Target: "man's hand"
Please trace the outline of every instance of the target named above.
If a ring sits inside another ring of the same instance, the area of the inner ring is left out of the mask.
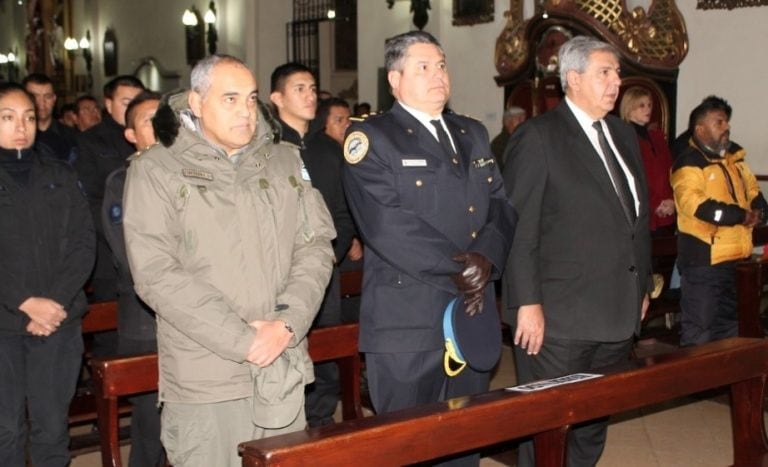
[[[650,296],[649,294],[645,294],[642,304],[641,309],[641,321],[645,319],[649,307],[650,301]]]
[[[744,225],[751,228],[759,224],[762,220],[762,212],[758,209],[753,209],[746,212],[745,218],[743,222],[743,226]]]
[[[68,316],[62,305],[53,300],[42,297],[28,297],[19,307],[20,310],[28,315],[31,320],[47,331],[49,335],[58,329],[59,324]]]
[[[255,337],[247,355],[246,360],[263,368],[270,365],[287,347],[293,334],[286,327],[285,323],[279,320],[269,321],[256,320],[249,323],[256,331]]]
[[[27,332],[35,336],[39,336],[44,337],[50,336],[53,332],[50,331],[46,328],[38,323],[34,321],[30,321],[26,327]]]
[[[523,349],[527,350],[528,355],[536,355],[540,351],[543,341],[544,336],[545,324],[543,309],[540,304],[535,304],[531,305],[524,305],[519,308],[517,316],[517,323],[514,340],[514,344],[519,346]]]
[[[460,291],[468,295],[476,293],[483,290],[490,277],[491,271],[491,264],[483,255],[473,252],[462,253],[451,258],[455,261],[463,264],[464,268],[461,272],[452,276],[453,281]]]
[[[656,215],[663,217],[672,216],[675,212],[675,205],[673,199],[664,199],[655,210]]]
[[[471,316],[482,311],[483,305],[483,295],[485,287],[490,277],[492,265],[484,256],[478,253],[468,252],[453,257],[452,259],[464,265],[464,269],[459,273],[452,276],[453,281],[457,287],[465,296],[466,312]]]
[[[347,258],[352,261],[359,261],[363,256],[363,246],[358,238],[353,238],[351,245],[347,253]]]

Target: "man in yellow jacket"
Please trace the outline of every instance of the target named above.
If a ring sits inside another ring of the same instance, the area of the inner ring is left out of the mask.
[[[744,160],[746,154],[743,148],[730,141],[729,106],[725,100],[719,98],[705,101],[693,110],[691,119],[695,124],[688,148],[676,159],[672,169],[671,179],[678,216],[678,263],[681,273],[682,346],[696,345],[737,335],[738,329],[735,289],[735,268],[738,261],[748,258],[752,250],[752,228],[764,220],[768,206],[761,193],[755,177]]]

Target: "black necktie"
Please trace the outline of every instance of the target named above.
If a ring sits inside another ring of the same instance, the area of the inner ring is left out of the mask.
[[[626,176],[619,163],[616,156],[608,142],[603,130],[602,125],[600,121],[595,121],[592,126],[597,130],[598,137],[598,141],[603,153],[608,171],[618,197],[623,208],[629,224],[634,224],[636,216],[634,201]]]
[[[442,146],[445,152],[448,157],[452,158],[457,154],[454,150],[449,137],[447,133],[442,124],[441,120],[430,120],[430,123],[435,127],[440,145]]]

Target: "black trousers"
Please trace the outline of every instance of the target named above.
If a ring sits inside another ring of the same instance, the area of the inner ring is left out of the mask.
[[[7,467],[22,467],[26,466],[25,449],[28,434],[30,463],[36,467],[60,467],[68,465],[70,460],[68,420],[69,405],[74,395],[83,352],[83,343],[80,323],[76,322],[63,327],[49,337],[37,337],[30,335],[0,335],[0,420],[0,465]],[[29,420],[25,415],[25,407]]]
[[[738,323],[736,289],[736,262],[727,262],[710,266],[693,267],[687,266],[681,269],[681,346],[699,345],[708,342],[738,335]]]
[[[315,380],[313,384],[308,385],[305,391],[305,409],[308,426],[314,427],[332,424],[335,411],[340,398],[340,378],[337,362],[325,362],[314,365]],[[320,310],[312,327],[337,325],[342,323],[340,284],[340,275],[338,267],[334,267]]]
[[[490,384],[490,372],[476,372],[467,366],[458,376],[448,377],[445,373],[443,362],[444,350],[404,353],[366,353],[365,358],[368,383],[371,400],[377,413],[385,413],[457,397],[487,392]],[[480,458],[478,453],[443,460],[439,465],[462,466],[478,466]]]
[[[588,372],[618,363],[629,358],[633,342],[632,338],[618,342],[599,342],[552,338],[545,335],[545,339],[539,354],[532,356],[518,346],[514,347],[518,384],[524,384],[529,382],[582,372]],[[606,417],[574,426],[568,435],[567,446],[567,466],[572,467],[595,466],[603,451],[606,439],[608,418]],[[535,465],[533,440],[521,442],[519,448],[518,467],[531,467]]]

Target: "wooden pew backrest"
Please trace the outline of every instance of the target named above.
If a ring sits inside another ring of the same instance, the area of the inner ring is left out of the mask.
[[[739,315],[739,335],[743,337],[752,337],[761,338],[765,337],[765,332],[761,318],[762,310],[763,289],[768,281],[768,262],[762,261],[748,261],[737,264],[736,275],[737,296]]]
[[[91,363],[94,374],[95,397],[98,413],[102,462],[104,466],[119,467],[123,465],[120,454],[118,430],[119,408],[119,398],[140,393],[157,391],[159,378],[158,367],[158,357],[156,352],[127,357],[94,358]],[[310,356],[314,362],[338,361],[340,373],[342,407],[342,415],[345,421],[363,417],[360,396],[360,371],[361,363],[358,351],[358,325],[354,323],[313,329],[308,336],[308,344]]]
[[[116,301],[108,301],[106,302],[95,302],[88,305],[88,310],[82,319],[82,332],[85,334],[116,330],[118,321],[118,309]]]
[[[763,388],[768,369],[768,340],[735,338],[677,351],[671,354],[634,361],[632,367],[623,371],[607,371],[603,377],[532,393],[518,393],[501,390],[342,423],[334,426],[318,428],[245,443],[239,446],[245,467],[276,465],[283,466],[333,466],[363,463],[367,466],[402,465],[425,461],[535,434],[538,465],[563,466],[566,429],[573,424],[650,405],[721,386],[731,385],[735,465],[757,465],[768,452],[763,423]]]

